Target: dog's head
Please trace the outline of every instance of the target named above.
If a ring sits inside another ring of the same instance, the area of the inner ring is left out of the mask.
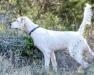
[[[22,29],[24,27],[25,23],[26,17],[20,17],[16,19],[17,20],[11,23],[10,24],[10,28],[15,29]]]

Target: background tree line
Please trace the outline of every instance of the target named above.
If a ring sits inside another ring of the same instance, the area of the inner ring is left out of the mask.
[[[0,3],[0,13],[11,13],[11,15],[15,17],[12,18],[18,17],[18,15],[22,16],[24,15],[29,17],[32,18],[32,19],[34,22],[39,24],[40,25],[49,29],[60,30],[77,30],[82,20],[83,14],[83,7],[84,7],[86,2],[87,2],[91,4],[92,3],[93,5],[94,1],[92,0],[53,0],[55,1],[51,0],[1,0]]]

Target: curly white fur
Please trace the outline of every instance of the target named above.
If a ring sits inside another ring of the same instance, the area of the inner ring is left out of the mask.
[[[84,32],[85,26],[88,25],[86,24],[91,25],[91,19],[93,14],[92,13],[91,5],[87,4],[86,3],[86,7],[84,9],[84,15],[83,20],[81,24],[79,29],[78,30],[80,34],[83,34]]]

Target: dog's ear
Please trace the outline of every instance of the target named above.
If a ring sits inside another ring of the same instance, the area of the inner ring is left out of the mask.
[[[21,19],[21,21],[22,23],[25,19],[23,16]]]
[[[23,23],[23,27],[24,29],[26,25],[25,22],[25,17],[23,17],[22,16],[21,21]]]

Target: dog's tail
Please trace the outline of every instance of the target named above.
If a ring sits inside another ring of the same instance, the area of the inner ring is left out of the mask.
[[[89,26],[91,23],[92,13],[92,9],[90,8],[92,8],[90,4],[86,4],[86,7],[84,9],[84,16],[81,24],[79,30],[78,28],[78,32],[82,35],[83,35],[85,27],[88,23]]]

